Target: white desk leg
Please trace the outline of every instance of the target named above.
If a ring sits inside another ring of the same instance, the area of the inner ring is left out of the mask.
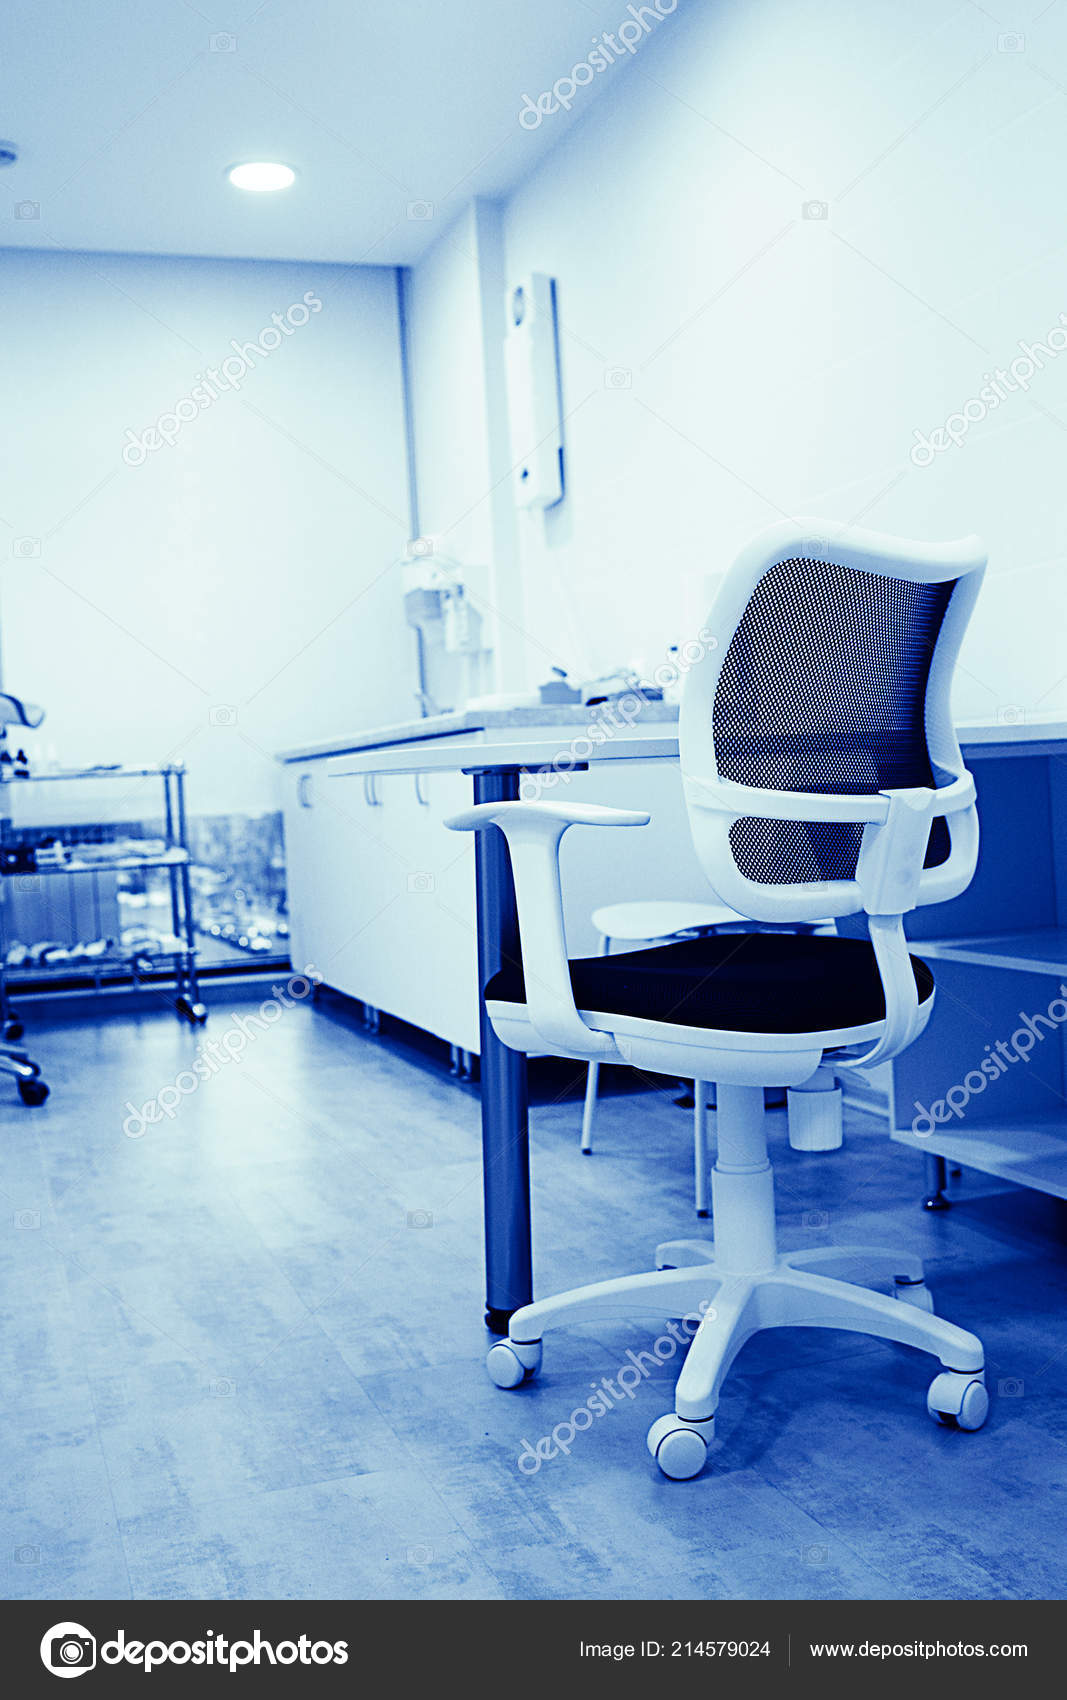
[[[593,1149],[592,1138],[597,1099],[599,1064],[594,1061],[589,1063],[583,1112],[581,1138],[581,1151],[585,1154],[591,1154]]]
[[[588,1066],[581,1135],[581,1150],[583,1154],[591,1154],[593,1149],[593,1127],[597,1103],[599,1063],[591,1061]],[[600,942],[598,954],[603,955],[609,954],[611,941],[608,936],[603,936]]]
[[[694,1157],[695,1179],[695,1204],[698,1217],[704,1218],[709,1217],[708,1190],[707,1095],[707,1082],[700,1080],[694,1080]]]

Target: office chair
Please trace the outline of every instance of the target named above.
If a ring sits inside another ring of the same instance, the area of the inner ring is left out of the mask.
[[[670,1412],[651,1424],[647,1446],[665,1476],[688,1479],[703,1468],[724,1378],[742,1345],[761,1329],[791,1326],[837,1328],[909,1344],[940,1360],[926,1403],[936,1421],[965,1430],[980,1428],[988,1409],[981,1341],[935,1314],[918,1256],[879,1248],[832,1247],[779,1254],[762,1089],[804,1085],[823,1067],[841,1073],[895,1056],[924,1031],[935,991],[928,966],[909,952],[901,918],[917,906],[955,897],[973,877],[979,843],[974,783],[962,760],[950,712],[952,670],[986,562],[978,539],[926,545],[811,520],[777,525],[751,542],[727,574],[708,623],[713,638],[686,678],[680,716],[680,765],[694,847],[718,900],[755,919],[790,922],[865,913],[869,939],[777,933],[701,938],[654,949],[567,962],[557,846],[570,825],[639,827],[647,813],[546,801],[484,803],[451,818],[457,831],[499,827],[507,838],[517,894],[522,962],[508,962],[485,988],[486,1007],[499,1038],[510,1047],[591,1061],[620,1060],[652,1072],[717,1082],[717,1154],[713,1172],[714,1241],[676,1241],[659,1246],[653,1270],[589,1285],[521,1307],[488,1357],[489,1376],[501,1387],[515,1387],[539,1369],[544,1333],[567,1323],[614,1318],[683,1319],[692,1335]],[[892,1281],[892,1296],[839,1277]]]

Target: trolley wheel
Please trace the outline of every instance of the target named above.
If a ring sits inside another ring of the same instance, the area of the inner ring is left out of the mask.
[[[39,1079],[24,1080],[20,1079],[17,1083],[19,1095],[23,1103],[29,1106],[37,1106],[43,1104],[49,1095],[50,1090],[47,1084]]]
[[[8,1041],[16,1041],[23,1037],[24,1031],[23,1022],[17,1017],[13,1016],[6,1019],[3,1024],[3,1038]]]
[[[184,994],[180,994],[176,1000],[175,1007],[178,1013],[192,1024],[200,1025],[207,1021],[207,1007],[201,1002],[192,1000]]]

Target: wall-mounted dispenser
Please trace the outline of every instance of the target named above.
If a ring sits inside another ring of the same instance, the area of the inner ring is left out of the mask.
[[[416,539],[400,562],[405,619],[417,631],[419,646],[419,697],[424,713],[442,712],[462,707],[470,697],[484,691],[488,653],[483,646],[482,618],[467,594],[462,564],[436,552],[430,539]]]
[[[531,273],[513,286],[508,293],[505,353],[514,489],[517,503],[522,506],[548,508],[562,499],[563,491],[562,434],[554,281],[545,274]]]

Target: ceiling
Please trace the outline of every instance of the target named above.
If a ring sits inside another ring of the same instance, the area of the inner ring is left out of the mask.
[[[557,111],[529,130],[517,122],[524,94],[534,99],[587,55],[594,37],[628,17],[623,0],[385,0],[75,0],[6,0],[0,21],[0,136],[18,145],[19,162],[0,172],[0,246],[78,250],[400,264],[412,262],[433,241],[452,212],[473,194],[505,194],[629,67],[624,59],[578,89],[571,112]],[[297,184],[279,194],[243,194],[225,180],[226,167],[256,157],[281,160],[297,168]]]

